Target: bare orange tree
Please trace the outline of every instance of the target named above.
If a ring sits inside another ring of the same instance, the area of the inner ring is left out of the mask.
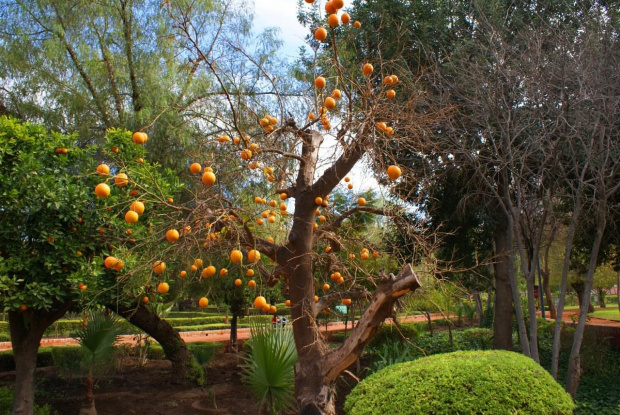
[[[224,95],[220,103],[227,108],[231,118],[221,122],[225,133],[205,144],[200,164],[191,171],[200,172],[205,188],[197,193],[192,212],[186,216],[185,222],[207,224],[207,236],[197,240],[212,258],[228,248],[232,264],[257,270],[267,285],[283,284],[282,290],[289,294],[294,336],[299,358],[295,372],[296,394],[301,413],[335,414],[333,386],[338,376],[358,358],[382,322],[392,314],[395,301],[420,287],[417,275],[409,264],[399,266],[400,271],[370,270],[361,263],[380,254],[363,248],[359,255],[343,250],[341,229],[345,221],[363,213],[384,216],[386,221],[400,217],[402,211],[395,206],[380,208],[368,206],[362,197],[345,209],[335,210],[328,197],[339,185],[354,192],[347,175],[365,157],[377,167],[384,182],[392,184],[397,180],[410,180],[400,167],[384,161],[382,150],[387,145],[407,151],[417,151],[421,137],[430,133],[440,114],[419,105],[424,93],[416,90],[415,79],[400,79],[387,62],[340,62],[334,29],[354,31],[358,25],[349,25],[350,17],[345,13],[338,14],[344,2],[329,2],[326,28],[316,28],[315,39],[320,43],[331,33],[332,54],[321,65],[323,73],[316,77],[306,100],[288,100],[278,93],[276,80],[265,70],[262,87],[273,96],[281,120],[253,107],[243,92],[234,88],[229,72],[219,67],[214,51],[203,49],[200,28],[193,25],[191,7],[168,6],[192,60],[200,63],[219,83]],[[354,329],[342,346],[331,350],[318,330],[317,315],[337,302],[349,303],[354,298],[368,303]],[[249,187],[258,180],[267,179],[274,199],[269,201],[257,194],[254,205],[235,203],[226,188],[245,176]],[[395,107],[390,102],[400,90],[415,93],[420,100]],[[319,299],[316,294],[321,280],[330,277],[336,280],[336,286]],[[282,232],[278,240],[268,236],[270,227],[277,225]],[[255,306],[271,310],[263,296],[257,296]],[[230,51],[243,54],[241,46],[230,44]],[[232,156],[239,164],[235,169],[228,161]],[[298,116],[300,107],[304,113],[303,120]],[[215,267],[204,273],[211,277]]]

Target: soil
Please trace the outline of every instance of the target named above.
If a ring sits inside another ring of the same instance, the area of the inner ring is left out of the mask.
[[[259,410],[256,400],[242,381],[239,366],[241,359],[240,355],[222,352],[216,354],[206,368],[206,386],[196,387],[171,383],[171,363],[166,360],[150,360],[145,367],[139,368],[133,361],[125,360],[121,368],[110,374],[97,376],[95,390],[95,405],[99,415],[135,415],[145,413],[153,415],[229,415],[258,414]],[[84,399],[85,378],[72,375],[54,367],[37,369],[36,403],[40,405],[49,404],[61,415],[78,415]],[[345,397],[357,383],[355,365],[351,369],[351,375],[343,374],[337,384],[337,414],[342,415]],[[14,372],[0,374],[0,387],[12,385],[14,381]]]

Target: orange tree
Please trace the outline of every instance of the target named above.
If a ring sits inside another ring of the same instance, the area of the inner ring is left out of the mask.
[[[96,199],[92,191],[98,179],[94,171],[95,147],[73,148],[76,137],[48,133],[41,127],[23,123],[2,116],[0,123],[0,222],[0,304],[8,314],[13,352],[16,364],[16,383],[12,413],[31,414],[33,410],[34,390],[34,377],[39,343],[45,330],[55,321],[63,316],[69,308],[88,300],[91,288],[97,283],[94,258],[107,248],[105,241],[98,239],[98,229],[103,219],[101,210],[95,209]]]
[[[346,252],[343,240],[349,237],[343,230],[343,223],[363,213],[382,215],[388,221],[402,214],[396,207],[375,208],[356,198],[344,210],[334,210],[329,195],[340,185],[349,190],[346,179],[352,168],[366,156],[390,185],[397,181],[413,180],[384,157],[379,157],[386,143],[410,151],[415,149],[420,137],[429,133],[440,115],[424,103],[424,91],[417,90],[414,78],[402,79],[379,61],[342,64],[334,34],[336,30],[354,33],[356,26],[340,11],[343,1],[329,1],[323,28],[313,27],[316,39],[313,45],[331,35],[332,55],[326,58],[308,91],[312,98],[305,102],[290,102],[279,95],[274,104],[280,119],[247,106],[240,95],[227,87],[226,74],[203,47],[200,34],[186,13],[180,12],[175,22],[180,38],[184,40],[193,60],[200,61],[220,84],[224,95],[221,104],[228,107],[232,118],[226,124],[228,138],[207,142],[200,164],[195,180],[202,180],[205,186],[196,196],[195,206],[185,219],[188,224],[201,219],[205,233],[203,246],[209,256],[230,258],[237,266],[255,268],[267,286],[280,285],[290,300],[293,331],[299,359],[295,372],[296,394],[301,413],[333,414],[335,410],[333,388],[338,375],[358,358],[383,320],[391,314],[396,300],[419,287],[418,279],[408,263],[395,275],[389,272],[399,265],[392,261],[386,263],[389,269],[374,270],[367,266],[373,250],[367,248],[358,252]],[[366,307],[355,329],[342,346],[330,350],[320,333],[317,323],[318,315],[336,303],[348,303],[354,299],[365,300]],[[227,196],[219,184],[245,180],[252,182],[261,179],[271,183],[270,194],[258,194],[251,205]],[[405,90],[415,93],[416,101],[391,105],[394,95]],[[238,160],[238,168],[221,169],[217,166],[232,158]],[[336,283],[319,298],[320,287],[333,276]],[[254,305],[269,310],[259,288]],[[269,239],[275,228],[282,230],[286,237],[277,240]],[[293,108],[305,107],[307,116],[295,118]],[[274,80],[265,73],[267,87],[276,88]],[[199,172],[205,165],[214,169],[213,175]],[[213,157],[220,145],[229,149]]]

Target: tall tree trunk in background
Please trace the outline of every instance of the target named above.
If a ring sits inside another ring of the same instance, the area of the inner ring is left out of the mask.
[[[567,372],[566,387],[566,391],[575,399],[582,371],[580,360],[581,356],[580,351],[586,324],[586,319],[588,311],[591,306],[589,293],[591,292],[601,244],[607,221],[605,215],[605,202],[598,212],[600,216],[598,219],[596,235],[591,249],[589,266],[583,288],[584,296],[580,302],[580,311],[579,320],[574,334]]]
[[[598,303],[599,307],[604,308],[606,308],[605,300],[605,296],[606,294],[604,289],[602,288],[597,288],[598,299]]]
[[[616,299],[618,307],[619,313],[620,311],[620,269],[617,274],[617,278],[616,295]]]
[[[493,337],[493,348],[497,349],[512,350],[512,329],[513,315],[512,292],[509,274],[510,258],[508,254],[510,242],[507,241],[508,230],[506,226],[498,226],[495,232],[494,237],[496,260],[494,266],[495,296],[494,308]]]
[[[179,334],[170,324],[140,303],[138,306],[117,308],[109,306],[109,308],[152,337],[160,344],[166,355],[172,364],[172,378],[174,382],[179,383],[185,381],[191,369],[199,370],[194,363],[193,358],[186,344]],[[197,377],[201,379],[192,379],[200,383],[204,373]]]
[[[476,291],[474,294],[475,307],[476,313],[478,316],[478,326],[482,328],[484,317],[484,312],[480,292]]]
[[[13,395],[12,415],[32,415],[34,410],[35,386],[35,377],[38,351],[41,339],[46,329],[63,316],[72,304],[68,303],[53,311],[35,310],[28,309],[24,311],[9,311],[9,323],[11,342],[16,369],[15,387]]]
[[[543,289],[545,297],[546,306],[550,316],[548,317],[551,319],[556,319],[556,311],[555,306],[550,288],[549,281],[549,269],[544,269],[546,270],[541,270],[542,278]]]
[[[576,291],[578,298],[579,305],[581,305],[585,299],[588,305],[587,308],[587,313],[591,313],[594,312],[594,308],[591,303],[591,290],[586,294],[585,290],[586,286],[585,280],[571,283],[571,287]]]

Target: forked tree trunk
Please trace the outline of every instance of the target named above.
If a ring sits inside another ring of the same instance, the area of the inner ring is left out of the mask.
[[[146,307],[141,304],[136,307],[124,307],[120,308],[112,307],[108,307],[127,320],[133,325],[144,331],[156,340],[161,346],[164,351],[166,356],[172,362],[172,380],[177,383],[181,383],[185,381],[190,369],[194,367],[191,354],[186,344],[177,331],[167,322],[156,314],[152,312]]]
[[[9,311],[9,323],[12,347],[16,370],[16,376],[13,403],[11,411],[11,415],[32,415],[34,410],[35,378],[38,350],[44,331],[65,314],[71,303],[67,303],[53,311],[33,310],[29,309],[23,312],[17,311]]]
[[[510,257],[507,253],[509,248],[506,236],[507,231],[506,227],[498,227],[494,233],[495,251],[497,258],[494,265],[495,294],[493,332],[493,349],[512,350],[512,330],[513,314],[512,293],[509,275]]]

